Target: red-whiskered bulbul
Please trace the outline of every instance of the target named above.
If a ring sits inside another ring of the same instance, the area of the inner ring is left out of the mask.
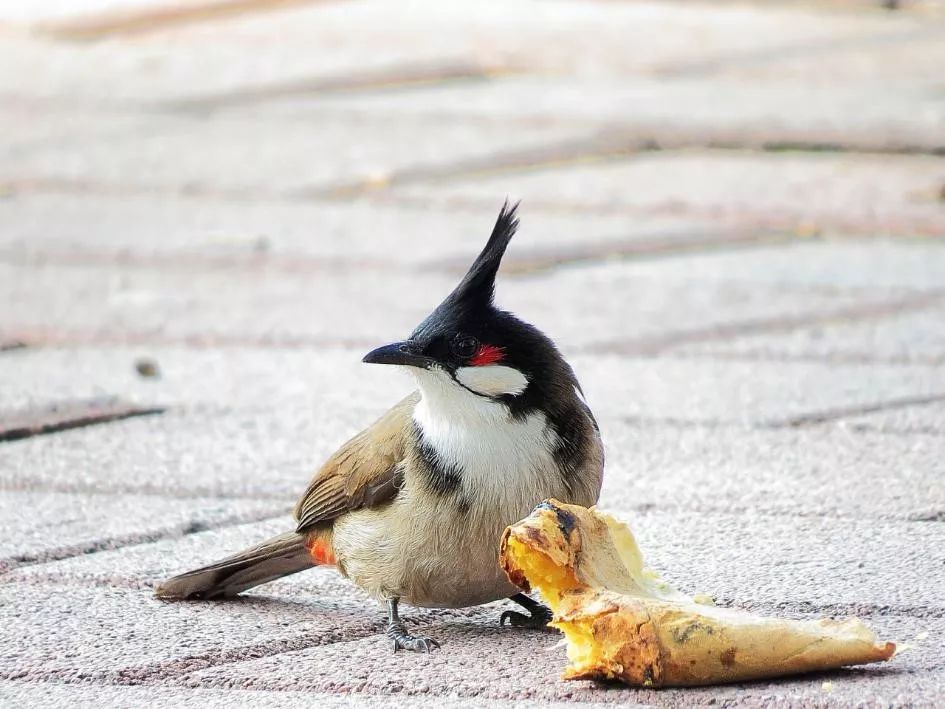
[[[398,614],[399,600],[421,607],[466,607],[509,597],[529,611],[529,615],[506,610],[499,621],[518,626],[543,627],[551,617],[547,608],[516,590],[497,563],[501,533],[548,497],[588,507],[597,502],[602,481],[603,451],[597,425],[574,374],[551,340],[536,328],[494,306],[494,281],[504,252],[517,227],[516,207],[504,204],[488,242],[459,284],[406,340],[374,349],[362,361],[404,367],[416,377],[418,390],[394,406],[377,421],[342,446],[316,474],[295,509],[297,528],[214,564],[167,580],[155,590],[161,599],[221,598],[317,565],[332,565],[373,597],[388,604],[388,633],[397,648],[426,651],[439,646],[433,639],[408,634]]]

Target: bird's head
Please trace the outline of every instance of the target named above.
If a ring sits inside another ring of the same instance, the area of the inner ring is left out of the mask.
[[[502,401],[515,411],[523,411],[537,406],[550,387],[566,385],[571,395],[576,384],[570,369],[549,339],[537,329],[493,305],[495,278],[507,246],[517,228],[516,206],[506,203],[501,210],[489,240],[459,284],[414,331],[407,340],[383,346],[367,354],[362,361],[369,363],[402,365],[410,368],[416,376],[423,391],[446,388],[457,394]]]

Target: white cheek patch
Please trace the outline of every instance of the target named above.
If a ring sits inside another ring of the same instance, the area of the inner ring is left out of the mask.
[[[523,373],[512,367],[497,365],[462,367],[456,370],[456,379],[464,386],[477,393],[488,396],[515,395],[521,394],[526,388],[528,384],[528,379]]]

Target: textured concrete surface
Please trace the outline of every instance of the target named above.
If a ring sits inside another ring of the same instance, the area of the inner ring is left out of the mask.
[[[894,363],[920,362],[933,364],[945,361],[945,333],[940,326],[945,319],[945,306],[932,301],[927,308],[922,308],[913,313],[902,313],[899,317],[871,319],[865,322],[845,323],[832,329],[831,337],[825,339],[823,326],[806,326],[792,332],[774,335],[757,334],[735,338],[727,342],[702,343],[680,347],[675,351],[719,357],[737,353],[739,358],[752,357],[771,360],[782,358],[795,359],[803,358],[860,361],[884,360]]]
[[[33,684],[0,681],[0,700],[13,706],[28,706],[43,709],[60,707],[65,704],[80,709],[97,709],[102,706],[141,706],[148,705],[206,709],[229,709],[234,706],[251,706],[263,709],[292,708],[307,708],[314,705],[331,708],[358,707],[369,701],[371,706],[383,709],[398,709],[403,706],[403,698],[396,695],[372,695],[367,701],[363,695],[285,691],[243,690],[215,690],[110,685],[95,687],[49,683]],[[494,700],[483,699],[411,696],[410,701],[411,706],[433,709],[487,709],[496,705]],[[561,709],[572,705],[566,702],[553,702],[520,699],[507,702],[506,706],[516,709]],[[586,707],[608,706],[604,703],[583,702]],[[624,704],[630,707],[646,705]]]
[[[284,506],[275,501],[235,500],[197,498],[184,500],[173,497],[92,493],[87,489],[80,495],[58,492],[32,492],[18,491],[7,486],[0,505],[4,523],[4,532],[0,547],[0,569],[65,557],[69,557],[168,536],[177,536],[211,526],[267,517],[282,510]]]
[[[103,260],[110,268],[122,263],[140,268],[164,259],[183,269],[227,269],[301,271],[316,268],[328,275],[374,269],[415,271],[431,265],[451,265],[461,268],[470,251],[481,245],[481,226],[473,219],[458,218],[453,210],[426,210],[398,204],[373,204],[366,210],[362,201],[327,202],[254,200],[229,201],[146,194],[98,195],[94,202],[74,193],[49,191],[17,195],[18,219],[0,233],[4,262],[95,264]],[[705,234],[722,239],[729,235],[716,224],[672,216],[644,218],[629,224],[624,216],[603,214],[549,214],[538,210],[517,235],[517,253],[510,253],[504,269],[524,263],[529,254],[579,253],[590,247],[626,247],[638,242],[646,247],[658,236],[660,245],[667,241],[686,243]],[[583,230],[588,238],[576,244],[573,233]],[[98,225],[93,233],[86,227],[91,219]],[[434,239],[436,249],[424,248]],[[126,227],[135,221],[135,231]]]
[[[881,667],[850,670],[805,679],[755,683],[751,688],[733,687],[707,689],[628,692],[612,686],[597,687],[589,683],[567,683],[557,680],[558,668],[564,660],[564,652],[556,637],[532,630],[527,638],[508,635],[492,624],[464,623],[448,623],[435,628],[439,636],[450,640],[456,651],[427,657],[383,656],[386,642],[372,638],[293,652],[234,665],[214,667],[182,676],[179,681],[190,687],[236,687],[252,680],[260,689],[285,689],[302,686],[315,691],[361,692],[374,694],[442,692],[447,695],[485,696],[505,702],[522,696],[543,700],[598,701],[621,705],[625,702],[688,705],[727,703],[764,703],[776,698],[782,702],[822,702],[836,696],[839,702],[854,700],[894,702],[901,677]],[[942,633],[941,620],[918,622],[911,620],[890,623],[888,629],[912,638],[917,632]],[[924,659],[912,662],[915,673],[932,671],[941,661],[939,650],[926,645],[916,650]],[[927,701],[941,690],[941,685],[898,697]],[[443,688],[430,684],[439,676],[450,676],[452,685]],[[822,683],[831,682],[826,692]]]
[[[945,404],[934,402],[924,406],[899,408],[894,410],[873,412],[850,418],[845,425],[855,430],[877,430],[891,433],[906,434],[922,433],[940,436],[945,435]],[[918,439],[923,442],[930,439]],[[918,448],[925,444],[918,444]]]
[[[80,401],[112,397],[165,412],[0,442],[0,706],[510,706],[626,705],[939,706],[945,696],[945,103],[941,88],[945,23],[942,3],[914,0],[891,12],[879,2],[423,2],[50,1],[0,5],[0,424]],[[714,595],[718,603],[793,617],[857,615],[903,649],[889,664],[777,681],[690,690],[648,691],[559,679],[565,656],[558,634],[498,628],[501,603],[454,611],[406,609],[407,622],[436,636],[444,647],[429,658],[390,652],[380,608],[330,569],[311,570],[225,603],[164,603],[150,593],[159,580],[289,528],[288,511],[321,460],[411,388],[406,376],[359,364],[366,349],[404,336],[453,283],[485,236],[504,197],[522,198],[522,228],[502,269],[498,300],[552,335],[573,364],[600,422],[609,459],[601,506],[631,523],[649,564],[682,589]]]
[[[605,480],[606,500],[617,509],[670,509],[752,513],[771,515],[803,513],[831,517],[913,520],[935,518],[945,506],[943,485],[945,444],[940,436],[913,432],[909,435],[881,435],[870,429],[859,430],[852,436],[848,420],[861,420],[855,415],[832,422],[808,427],[749,430],[734,426],[696,426],[638,421],[622,424],[602,420],[602,430],[606,433],[609,467],[616,472]]]
[[[644,153],[627,162],[574,166],[564,178],[548,173],[493,177],[479,181],[474,190],[462,184],[448,183],[431,191],[435,200],[473,199],[480,202],[499,191],[508,190],[516,194],[538,194],[549,205],[572,205],[591,211],[621,211],[632,214],[704,216],[710,214],[720,219],[752,219],[771,228],[812,231],[933,232],[940,230],[940,205],[935,190],[945,176],[941,159],[924,156],[894,156],[794,153],[764,154],[739,150],[719,151],[678,150]],[[394,189],[420,199],[427,187],[420,184]]]

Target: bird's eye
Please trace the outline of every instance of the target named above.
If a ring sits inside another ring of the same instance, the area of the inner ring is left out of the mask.
[[[456,337],[451,344],[451,349],[454,355],[463,359],[467,359],[473,356],[479,348],[479,342],[475,337],[461,335]]]

